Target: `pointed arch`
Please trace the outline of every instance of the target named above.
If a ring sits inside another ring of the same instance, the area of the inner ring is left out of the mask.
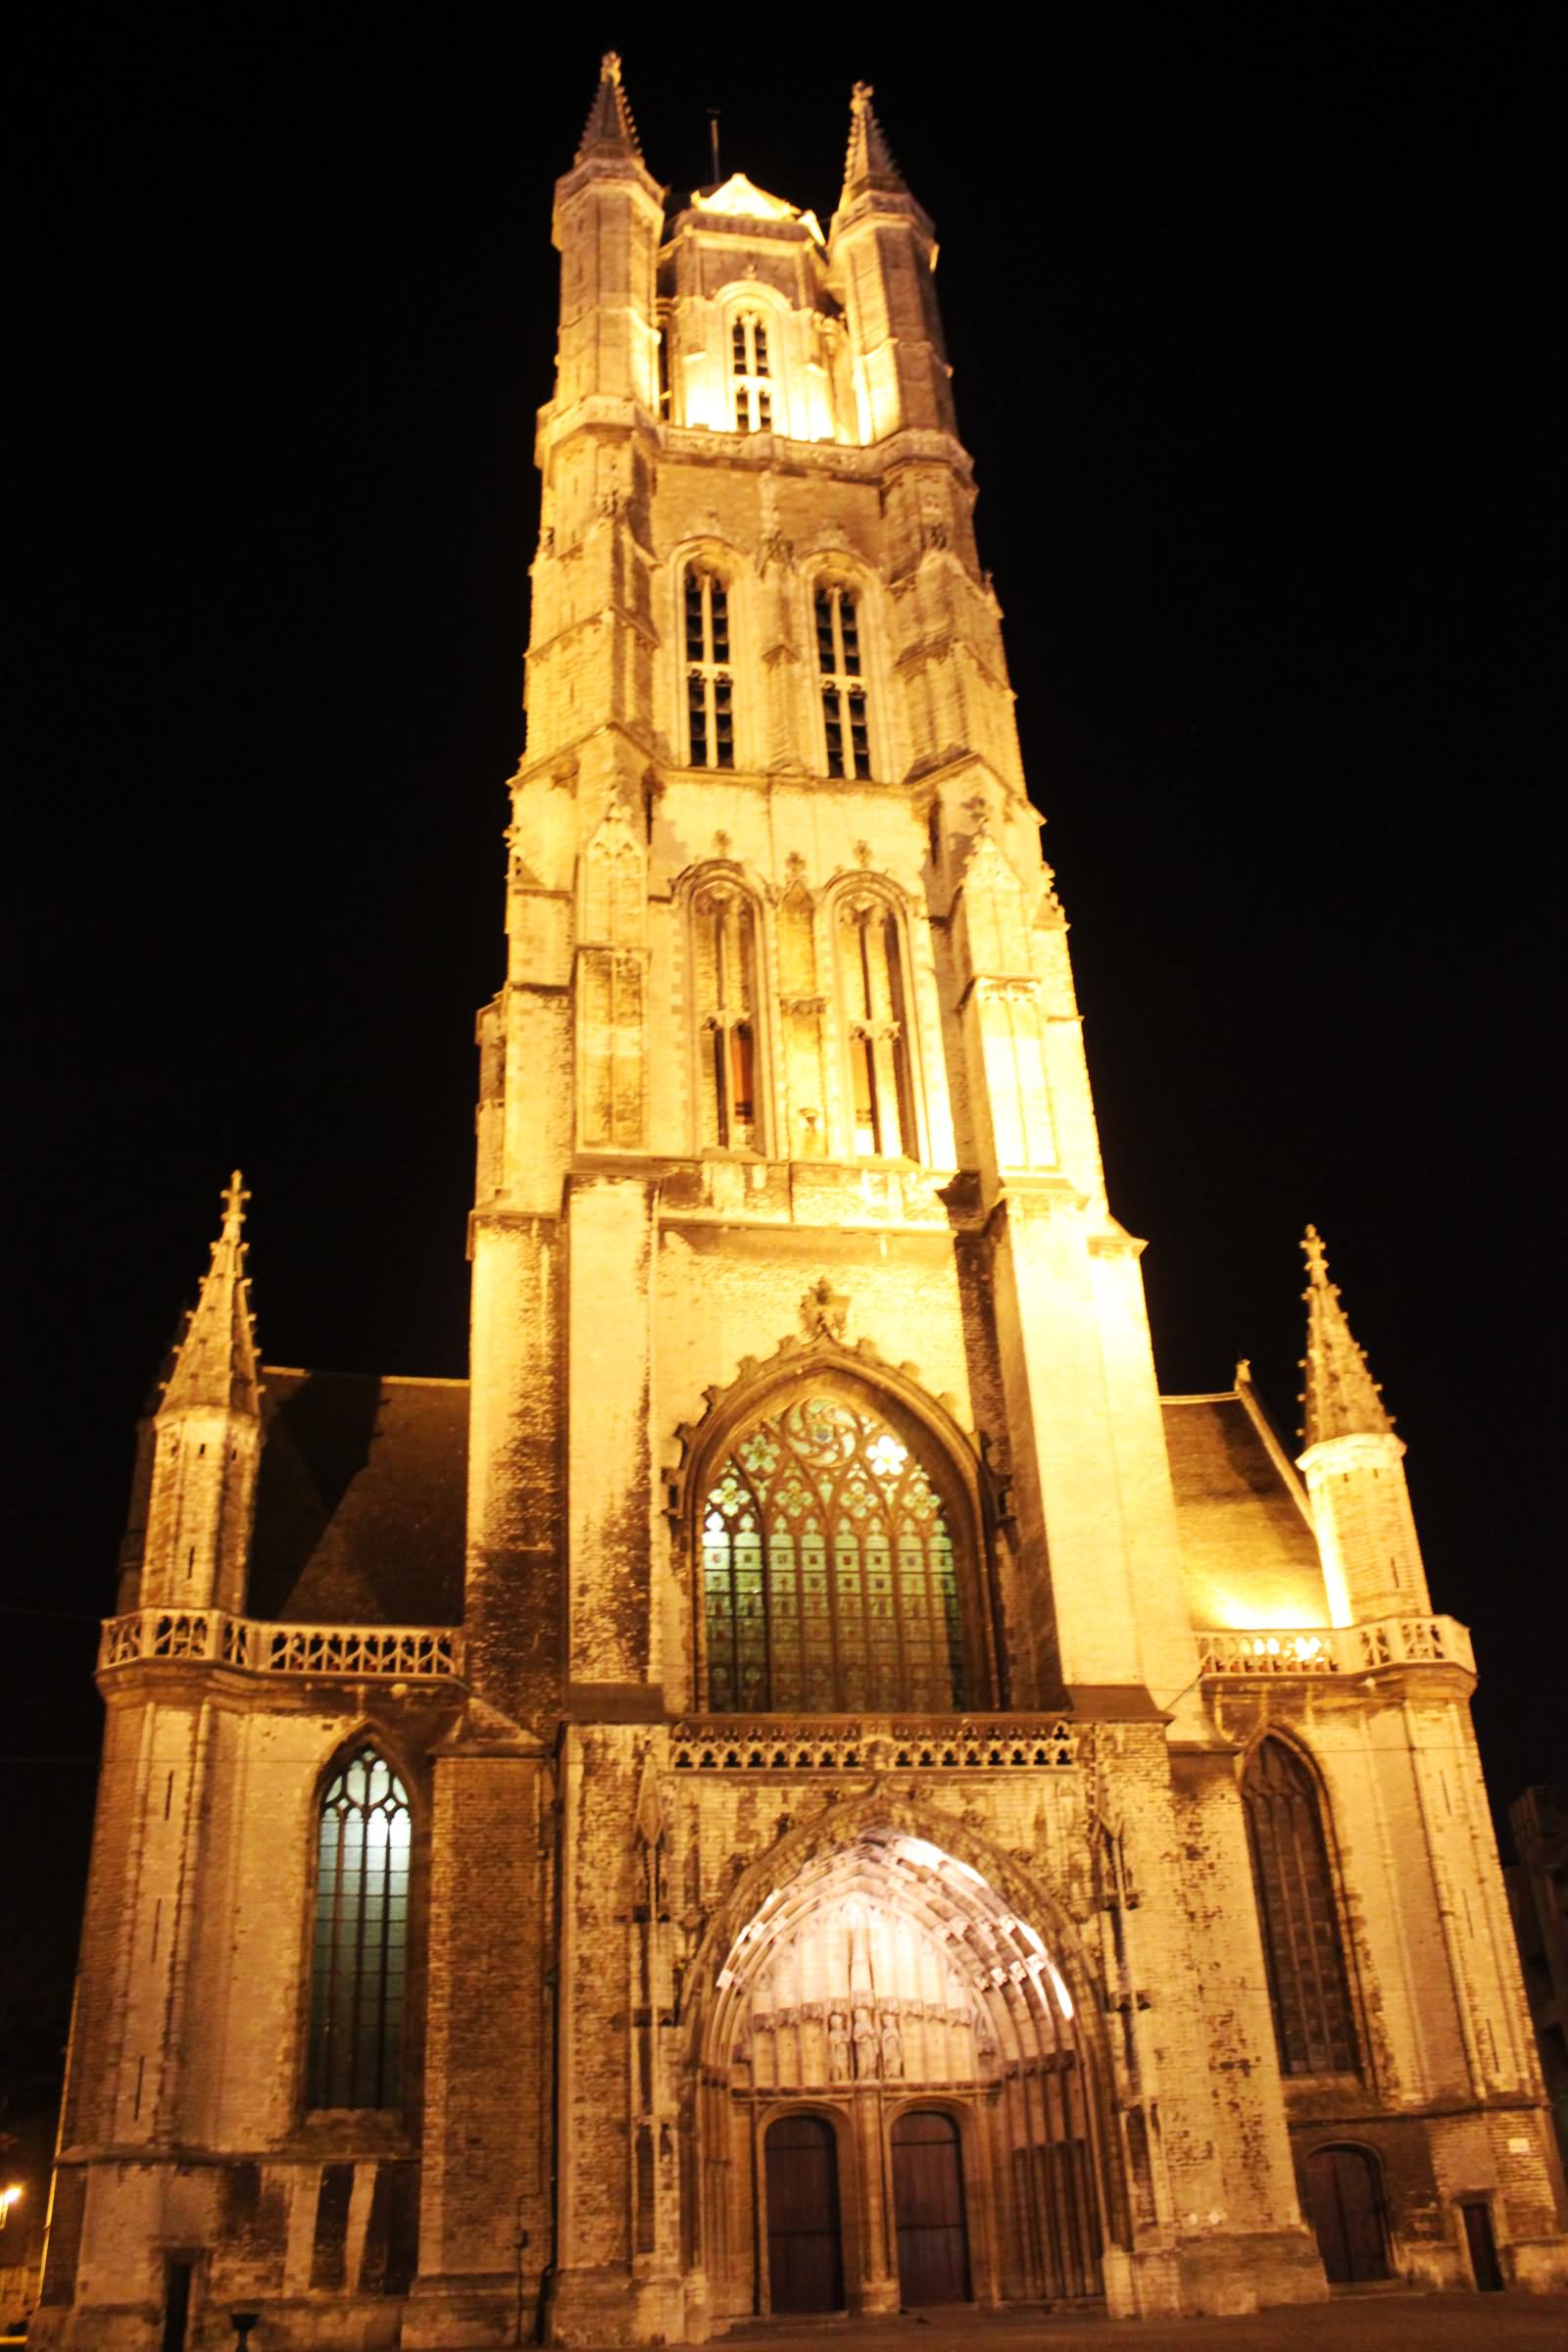
[[[861,872],[829,893],[827,913],[833,953],[846,1131],[845,1156],[924,1159],[922,1107],[907,911],[901,895],[881,876]]]
[[[685,907],[697,1148],[766,1153],[769,1142],[768,1074],[772,1066],[761,976],[765,966],[764,904],[759,891],[735,864],[726,860],[702,865],[681,878],[680,889]]]
[[[364,1729],[339,1747],[318,1782],[314,1807],[310,2011],[307,2043],[307,2106],[313,2109],[394,2109],[403,2105],[408,2038],[411,1888],[414,1822],[407,1783],[380,1739]]]
[[[824,1337],[808,1349],[789,1343],[760,1376],[747,1377],[715,1405],[688,1448],[680,1518],[692,1561],[694,1682],[710,1712],[957,1711],[996,1702],[998,1653],[983,1470],[973,1440],[908,1376]]]
[[[1297,1744],[1271,1730],[1257,1741],[1247,1758],[1242,1775],[1242,1794],[1269,1993],[1281,2068],[1287,2076],[1359,2073],[1360,2063],[1350,1984],[1326,1828],[1324,1799],[1315,1770]]]

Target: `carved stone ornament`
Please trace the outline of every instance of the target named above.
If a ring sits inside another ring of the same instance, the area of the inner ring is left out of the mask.
[[[802,1316],[808,1339],[824,1337],[840,1343],[844,1340],[850,1303],[848,1296],[834,1291],[829,1279],[824,1275],[808,1290],[802,1301]]]

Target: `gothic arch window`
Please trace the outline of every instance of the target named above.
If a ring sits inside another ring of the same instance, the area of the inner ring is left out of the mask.
[[[693,897],[691,918],[695,999],[698,1026],[698,1090],[701,1145],[730,1150],[760,1150],[762,1133],[759,1047],[758,920],[756,906],[748,894],[726,881],[702,885]]]
[[[753,310],[736,313],[731,323],[731,385],[735,427],[741,431],[771,431],[774,390],[770,361],[768,327],[763,318]]]
[[[919,1157],[911,1077],[907,981],[899,920],[892,906],[879,894],[856,892],[839,900],[834,926],[848,1075],[851,1144],[855,1157]]]
[[[862,663],[859,598],[851,586],[839,580],[819,579],[812,599],[827,774],[848,779],[869,777],[871,772],[867,696]]]
[[[702,564],[688,564],[684,576],[684,616],[687,685],[688,762],[693,767],[731,769],[734,765],[734,689],[727,583],[717,572]]]
[[[1282,2072],[1289,2076],[1356,2072],[1357,2058],[1347,1971],[1341,1941],[1335,1892],[1316,1788],[1306,1764],[1286,1741],[1267,1736],[1253,1751],[1243,1778],[1243,1796],[1271,2003]]]
[[[708,1708],[713,1711],[961,1710],[970,1698],[953,1515],[925,1460],[869,1401],[825,1382],[797,1392],[743,1427],[709,1473],[700,1501]]]
[[[394,2108],[402,2102],[409,1945],[409,1905],[412,1824],[407,1792],[392,1766],[368,1742],[344,1760],[329,1780],[318,1807],[308,2099],[313,2108],[359,2109]]]

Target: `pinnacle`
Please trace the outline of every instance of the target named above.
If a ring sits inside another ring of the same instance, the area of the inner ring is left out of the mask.
[[[241,1237],[248,1195],[237,1168],[223,1193],[223,1219],[198,1298],[175,1347],[160,1408],[162,1412],[208,1408],[257,1415],[260,1408],[260,1382],[245,1262],[248,1248]]]
[[[1308,1306],[1307,1353],[1302,1366],[1305,1373],[1303,1439],[1307,1446],[1348,1435],[1385,1434],[1392,1429],[1392,1420],[1381,1399],[1379,1385],[1371,1378],[1364,1351],[1352,1338],[1338,1287],[1330,1281],[1324,1245],[1314,1226],[1308,1225],[1302,1245],[1309,1284],[1302,1296]]]
[[[621,62],[618,53],[611,49],[601,57],[600,78],[575,156],[578,165],[595,156],[621,156],[642,162],[642,151],[631,109],[622,84]]]
[[[864,185],[907,193],[906,185],[872,106],[873,85],[857,80],[852,93],[852,117],[844,178],[845,197]]]

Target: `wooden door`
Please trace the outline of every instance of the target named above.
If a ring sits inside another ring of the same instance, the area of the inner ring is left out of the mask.
[[[768,2252],[769,2307],[774,2314],[835,2311],[844,2308],[843,2277],[835,2132],[824,2117],[801,2114],[781,2117],[768,2127],[764,2146]]]
[[[1484,2198],[1462,2200],[1461,2212],[1475,2285],[1482,2292],[1502,2291],[1504,2285],[1489,2207]]]
[[[1308,2208],[1327,2278],[1332,2284],[1387,2278],[1389,2275],[1387,2232],[1378,2164],[1369,2151],[1351,2146],[1331,2146],[1314,2151],[1306,2163]]]
[[[970,2295],[968,2249],[958,2131],[955,2118],[945,2112],[916,2110],[899,2117],[891,2132],[901,2300],[907,2307],[965,2301]]]

